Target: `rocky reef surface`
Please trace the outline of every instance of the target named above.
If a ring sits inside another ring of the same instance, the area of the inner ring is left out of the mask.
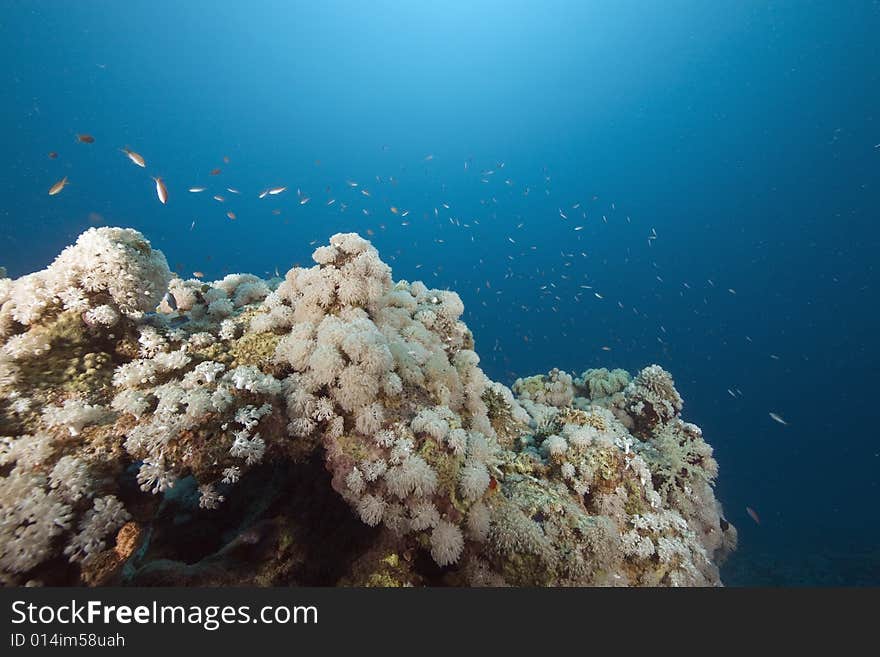
[[[281,280],[236,273],[210,283],[174,277],[164,257],[136,230],[106,227],[87,230],[45,270],[0,284],[0,582],[6,585],[171,585],[538,586],[591,585],[623,586],[720,585],[718,566],[736,544],[736,529],[726,521],[712,490],[718,467],[699,427],[680,418],[683,404],[669,373],[654,364],[632,376],[623,370],[589,370],[576,377],[559,370],[519,380],[510,389],[483,374],[457,293],[396,280],[370,243],[355,234],[337,234],[313,253],[315,267],[291,269]]]

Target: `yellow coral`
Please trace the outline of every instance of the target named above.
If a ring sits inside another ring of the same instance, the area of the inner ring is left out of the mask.
[[[573,408],[565,408],[560,411],[557,417],[557,421],[563,425],[568,424],[574,424],[580,426],[591,426],[598,431],[602,432],[606,431],[607,426],[604,418],[596,414]]]
[[[232,366],[250,365],[264,367],[271,362],[277,345],[282,337],[270,332],[264,333],[246,333],[240,338],[232,342],[229,348],[229,352],[232,356]]]

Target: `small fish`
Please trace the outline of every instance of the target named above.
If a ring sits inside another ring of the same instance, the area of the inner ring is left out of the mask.
[[[57,159],[59,153],[52,151],[48,153],[48,157],[51,159]]]
[[[204,273],[200,271],[194,271],[193,274],[194,277],[200,279],[204,277]]]
[[[220,168],[216,168],[210,171],[210,175],[215,176],[220,174],[221,173],[221,169]]]
[[[203,192],[207,189],[204,187],[193,187],[188,189],[188,191],[192,193],[198,193]]]
[[[167,189],[164,183],[160,177],[154,177],[153,179],[156,185],[156,192],[158,198],[162,204],[166,204],[168,195]]]
[[[75,136],[77,140],[81,143],[86,143],[90,144],[95,142],[95,138],[91,135],[87,134],[76,134]]]
[[[223,156],[223,161],[225,164],[229,164],[230,163],[230,159],[229,156]]]
[[[240,192],[238,189],[227,187],[227,191],[231,192],[229,193],[240,194]]]
[[[281,193],[287,190],[287,186],[284,186],[280,187],[271,188],[268,190],[268,194],[271,195],[276,195]]]
[[[214,197],[213,195],[213,199],[219,202],[223,202],[225,201],[224,197],[223,197],[219,195],[215,195]]]
[[[135,164],[140,167],[145,168],[145,161],[143,157],[139,154],[131,150],[126,147],[119,150],[126,154],[129,159]]]
[[[172,311],[176,311],[177,307],[176,300],[173,294],[168,290],[163,297],[163,301],[170,307]]]
[[[787,426],[788,424],[781,416],[774,412],[769,412],[769,416],[775,421],[780,424],[784,426]]]
[[[761,522],[760,523],[760,518],[756,511],[750,507],[747,506],[746,509],[747,514],[749,515],[756,524],[760,526]]]
[[[226,214],[229,219],[234,220],[237,218],[235,213],[231,211],[230,211],[226,213]]]
[[[68,184],[68,179],[66,175],[59,181],[52,185],[48,192],[49,196],[53,196],[57,194]]]
[[[299,200],[300,205],[304,205],[308,203],[310,201],[310,197],[304,197]]]
[[[267,188],[259,193],[259,198],[261,199],[268,195],[269,191]]]

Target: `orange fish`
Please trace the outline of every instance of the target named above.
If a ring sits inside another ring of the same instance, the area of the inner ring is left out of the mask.
[[[158,198],[162,204],[166,204],[168,195],[167,189],[164,183],[160,177],[154,177],[153,179],[156,184],[156,192]]]
[[[216,168],[212,170],[211,169],[210,175],[215,176],[220,174],[221,173],[221,169],[220,168]]]
[[[234,212],[230,211],[231,212],[227,212],[227,216],[229,219],[234,220],[236,219],[236,216]]]
[[[204,276],[204,274],[200,271],[196,271],[192,273],[195,278],[203,278]]]
[[[746,511],[747,513],[757,525],[761,525],[759,514],[758,516],[757,512],[750,507],[746,506]]]
[[[95,139],[94,137],[88,134],[77,134],[76,137],[77,140],[82,143],[90,143],[88,144],[94,143]]]
[[[143,157],[139,154],[130,150],[126,147],[119,150],[126,154],[129,159],[135,164],[143,168],[145,167],[145,161]]]
[[[48,157],[51,159],[57,159],[58,155],[58,153],[53,151],[48,153]]]
[[[49,190],[49,195],[53,196],[57,194],[68,184],[68,179],[66,175],[59,181],[54,184]]]

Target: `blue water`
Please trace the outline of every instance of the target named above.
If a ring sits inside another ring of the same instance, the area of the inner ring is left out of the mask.
[[[722,467],[717,493],[740,532],[740,549],[722,573],[734,585],[880,584],[880,531],[876,506],[880,460],[875,399],[878,367],[877,253],[880,185],[880,7],[876,2],[581,2],[190,2],[6,2],[0,24],[5,167],[0,178],[0,261],[14,277],[43,267],[81,231],[95,224],[128,225],[143,231],[182,275],[201,270],[210,279],[235,270],[268,275],[308,261],[311,250],[338,230],[368,234],[398,277],[459,291],[487,374],[504,382],[557,366],[573,373],[599,366],[637,368],[656,361],[672,372],[686,401],[685,418],[702,426]],[[156,199],[151,175],[163,176],[170,191],[166,207]],[[126,145],[147,158],[147,170],[132,165],[118,149]],[[71,185],[52,198],[46,190],[65,174]],[[289,190],[260,200],[256,193],[276,184]],[[94,134],[95,144],[77,143],[76,133]],[[748,518],[746,505],[760,513],[760,526]],[[196,184],[210,187],[203,195],[186,192]]]

